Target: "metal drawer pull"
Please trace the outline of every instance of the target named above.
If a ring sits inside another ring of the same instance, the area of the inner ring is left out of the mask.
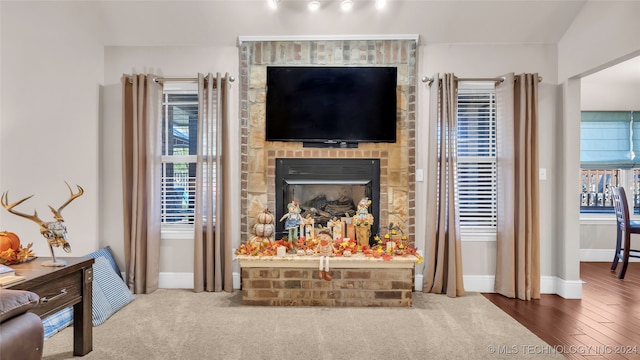
[[[50,298],[46,297],[44,297],[40,299],[40,303],[45,303],[56,300],[57,299],[67,294],[67,293],[66,289],[62,289],[60,293],[60,294],[54,296]]]

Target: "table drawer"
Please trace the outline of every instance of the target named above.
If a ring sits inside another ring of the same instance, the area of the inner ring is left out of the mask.
[[[42,317],[49,315],[63,308],[74,304],[81,300],[82,294],[82,272],[75,272],[51,282],[45,283],[30,289],[29,290],[40,296],[40,304],[31,311]]]

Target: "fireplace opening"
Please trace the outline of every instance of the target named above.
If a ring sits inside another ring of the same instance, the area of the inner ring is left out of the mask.
[[[276,226],[277,238],[287,237],[283,222],[278,221],[286,212],[287,204],[294,200],[299,203],[302,211],[301,215],[305,218],[310,217],[314,219],[315,226],[326,227],[328,221],[334,218],[351,217],[355,215],[358,202],[365,197],[371,200],[369,211],[374,217],[374,223],[371,229],[370,244],[373,240],[373,236],[378,233],[380,208],[380,161],[376,159],[276,159]]]
[[[287,204],[293,201],[297,201],[300,205],[302,211],[301,214],[303,218],[312,218],[315,224],[326,227],[328,221],[334,218],[351,217],[355,215],[357,209],[356,205],[359,200],[365,197],[371,198],[371,181],[357,181],[352,183],[348,183],[341,181],[334,183],[327,181],[301,181],[291,180],[286,182],[284,203]]]

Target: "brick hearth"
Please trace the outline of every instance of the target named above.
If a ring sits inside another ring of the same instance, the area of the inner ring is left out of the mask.
[[[414,264],[417,259],[412,256],[400,257],[390,261],[385,261],[368,258],[333,258],[330,263],[333,280],[329,281],[318,278],[318,256],[300,257],[288,254],[285,258],[238,256],[242,271],[242,300],[244,305],[277,306],[322,306],[345,307],[411,307],[414,272]]]

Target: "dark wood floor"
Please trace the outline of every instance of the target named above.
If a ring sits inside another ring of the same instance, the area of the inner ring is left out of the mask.
[[[528,301],[509,299],[497,294],[482,294],[487,298],[542,339],[571,359],[640,359],[640,263],[630,263],[624,280],[617,279],[616,274],[610,271],[610,263],[588,263],[581,263],[581,278],[584,282],[582,299],[576,300],[565,299],[556,295],[542,295],[540,300]]]

